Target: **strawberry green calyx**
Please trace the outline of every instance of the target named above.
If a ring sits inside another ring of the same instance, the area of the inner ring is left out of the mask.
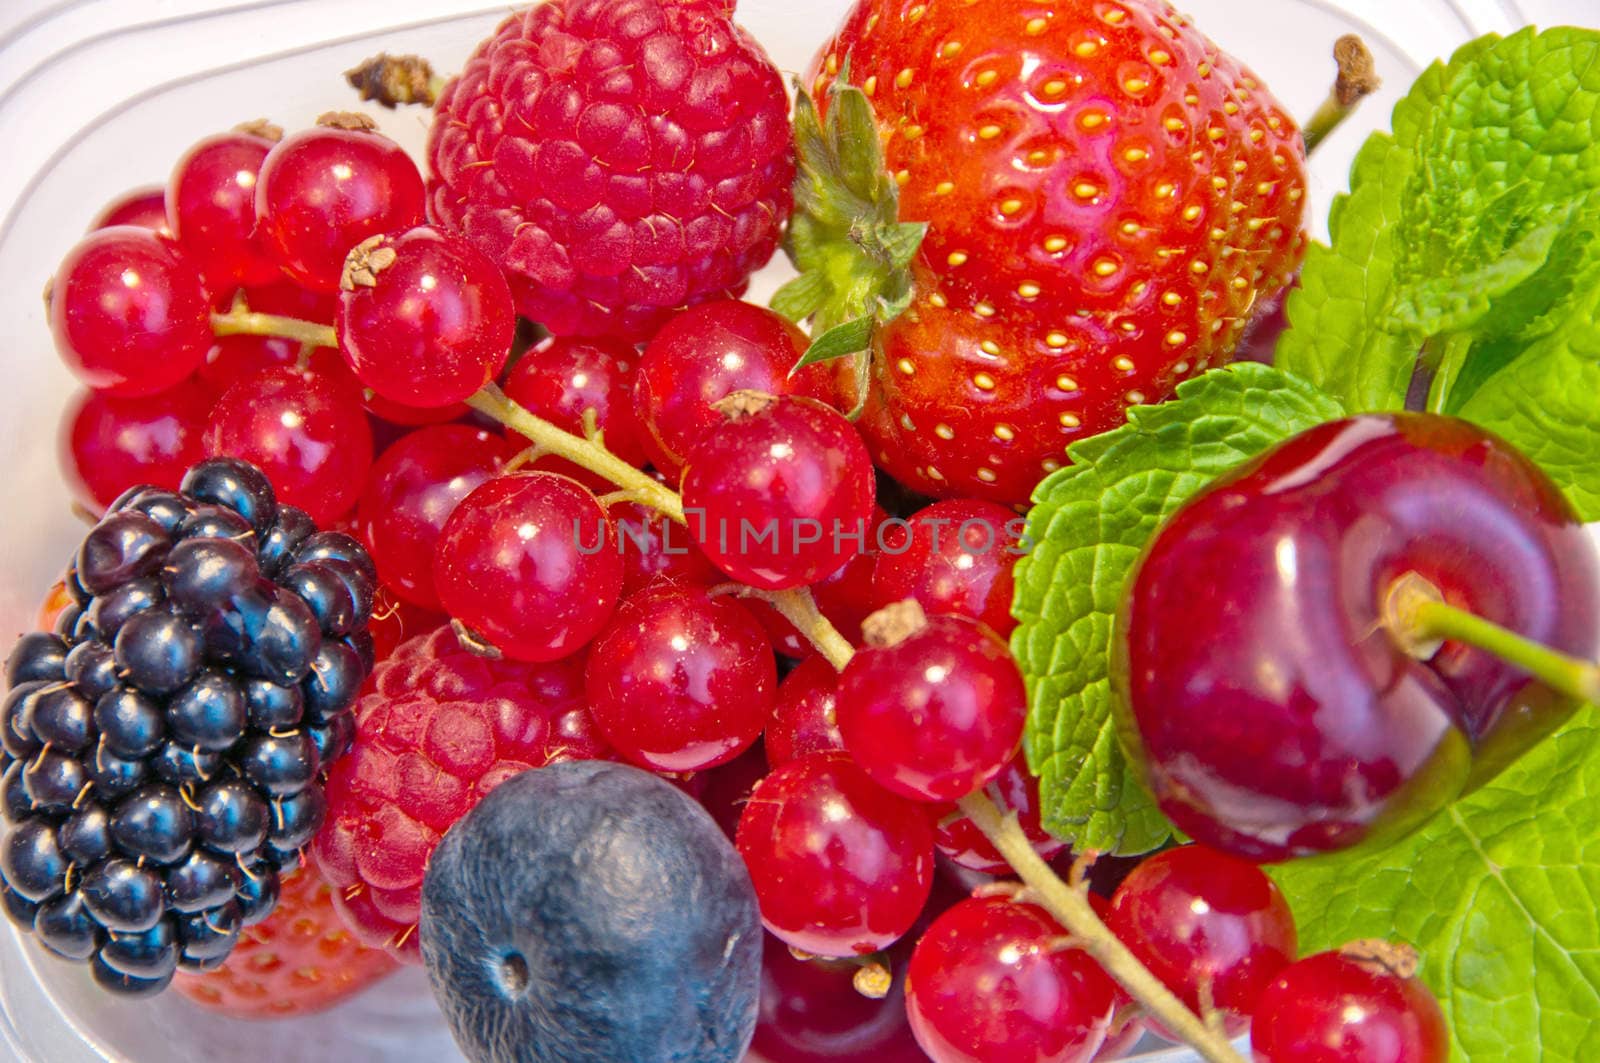
[[[809,93],[798,87],[794,123],[798,163],[794,187],[795,208],[785,248],[801,275],[778,291],[771,302],[774,309],[795,321],[812,320],[815,341],[794,368],[869,351],[874,327],[892,321],[907,309],[914,293],[910,266],[927,232],[927,224],[900,222],[898,189],[886,169],[873,110],[864,92],[850,85],[846,69],[829,89],[828,115],[823,119]],[[863,376],[869,359],[861,358],[857,364]]]

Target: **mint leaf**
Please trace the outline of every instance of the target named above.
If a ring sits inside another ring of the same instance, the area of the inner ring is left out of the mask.
[[[1304,953],[1322,951],[1365,936],[1407,940],[1423,953],[1422,976],[1438,996],[1452,1024],[1455,1059],[1589,1061],[1600,1038],[1600,923],[1594,914],[1600,893],[1600,821],[1593,813],[1600,796],[1600,710],[1590,709],[1525,755],[1481,789],[1441,813],[1413,835],[1382,851],[1328,856],[1269,869],[1293,905]]]
[[[1072,446],[1068,452],[1073,464],[1049,476],[1036,490],[1027,530],[1035,546],[1018,563],[1012,613],[1020,621],[1010,643],[1028,684],[1030,709],[1026,745],[1030,766],[1040,778],[1045,828],[1085,849],[1132,854],[1153,850],[1170,836],[1170,828],[1123,757],[1116,735],[1107,665],[1113,625],[1128,575],[1153,532],[1174,510],[1213,479],[1290,435],[1343,414],[1338,404],[1303,381],[1262,365],[1241,364],[1213,371],[1180,385],[1175,400],[1155,406],[1129,408],[1129,424]]]

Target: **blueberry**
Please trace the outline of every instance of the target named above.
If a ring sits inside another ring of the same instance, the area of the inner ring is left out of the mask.
[[[259,731],[285,730],[297,727],[304,715],[303,697],[298,685],[280,685],[264,679],[248,678],[240,683],[246,697],[249,725]]]
[[[269,826],[269,811],[267,803],[251,786],[241,780],[228,779],[210,785],[201,791],[196,801],[198,807],[194,814],[195,835],[199,842],[214,851],[233,854],[249,853],[258,847],[266,837]]]
[[[449,831],[430,860],[422,894],[421,945],[433,990],[464,1053],[480,1063],[585,1063],[589,1061],[737,1061],[750,1042],[757,1016],[762,934],[754,892],[741,858],[705,810],[669,783],[636,768],[604,762],[566,762],[522,773],[501,784]]]
[[[99,955],[99,959],[107,966],[123,975],[148,979],[168,978],[176,970],[180,945],[175,917],[167,915],[147,930],[138,932],[111,932]]]
[[[171,982],[174,973],[169,972],[163,977],[151,979],[122,974],[107,964],[98,953],[91,962],[91,972],[97,985],[106,990],[120,996],[135,998],[151,996],[164,990]]]
[[[53,952],[67,959],[81,962],[90,959],[103,941],[103,931],[88,913],[80,894],[74,892],[42,904],[35,916],[34,930],[41,943]]]
[[[63,684],[54,684],[39,691],[28,701],[27,727],[34,739],[64,753],[76,753],[88,745],[94,734],[92,704],[74,689]]]
[[[215,778],[222,769],[224,761],[220,753],[196,751],[175,742],[167,741],[149,761],[156,775],[164,781],[177,785],[205,782]]]
[[[235,596],[226,606],[208,611],[200,617],[206,651],[215,659],[235,667],[252,676],[287,684],[298,683],[305,677],[322,642],[319,626],[308,607],[294,594],[263,579],[255,587]]]
[[[293,563],[293,554],[307,538],[317,532],[315,523],[309,515],[297,507],[282,504],[278,510],[277,520],[271,530],[262,537],[258,553],[258,563],[262,573],[275,579],[285,566]]]
[[[263,858],[246,864],[247,872],[235,896],[241,912],[241,922],[244,927],[254,925],[269,916],[276,906],[280,895],[280,881],[276,869]]]
[[[323,790],[320,786],[310,785],[297,794],[272,802],[272,829],[267,840],[271,847],[283,852],[296,851],[311,841],[325,818],[327,806]]]
[[[91,866],[113,853],[113,842],[110,829],[111,813],[99,802],[86,802],[57,828],[57,844],[68,860],[82,868]]]
[[[358,604],[349,583],[328,561],[292,564],[279,578],[280,584],[302,599],[314,615],[324,635],[335,637],[342,637],[359,627],[365,618],[358,612]]]
[[[84,614],[84,621],[92,627],[93,635],[107,642],[113,641],[123,625],[135,615],[162,605],[166,598],[161,582],[157,577],[149,576],[129,581],[95,598]]]
[[[284,734],[252,734],[245,742],[234,759],[246,778],[271,797],[289,797],[302,791],[314,779],[318,765],[316,748],[310,737],[299,730]]]
[[[62,892],[68,863],[59,848],[55,829],[43,819],[33,818],[22,823],[7,833],[0,847],[0,872],[9,886],[25,899],[36,902],[42,902]]]
[[[169,533],[174,532],[195,509],[195,503],[173,492],[157,488],[142,488],[126,500],[126,504],[119,508],[141,513],[149,517]]]
[[[102,594],[129,580],[151,575],[159,571],[171,544],[167,530],[151,518],[137,512],[123,511],[105,518],[88,533],[80,547],[77,559],[77,572],[84,587],[95,595]]]
[[[187,472],[179,486],[183,494],[198,501],[226,507],[244,517],[258,533],[265,534],[276,519],[277,505],[274,492],[268,477],[252,464],[237,458],[219,457],[200,462]]]
[[[118,682],[114,654],[110,646],[98,640],[79,643],[68,653],[65,664],[65,677],[80,694],[91,701],[96,701],[115,688]]]
[[[100,924],[110,930],[133,932],[148,930],[159,922],[165,910],[161,879],[152,869],[139,867],[134,861],[114,857],[103,861],[84,874],[79,890],[90,913]]]
[[[176,789],[166,784],[151,784],[120,800],[111,818],[110,833],[117,846],[124,854],[135,859],[146,859],[163,864],[177,863],[191,851],[194,831],[191,812]]]
[[[32,801],[28,794],[23,776],[27,763],[21,760],[12,760],[0,778],[0,798],[3,798],[3,809],[5,820],[14,823],[19,823],[31,816],[34,811]]]
[[[243,876],[232,860],[195,850],[181,863],[167,872],[166,885],[168,904],[175,911],[186,914],[200,912],[228,902],[242,885]]]
[[[178,527],[171,535],[175,543],[192,539],[220,539],[233,540],[248,544],[253,543],[255,535],[254,529],[246,519],[229,509],[214,505],[199,505]]]
[[[27,928],[33,926],[40,905],[21,896],[0,878],[0,902],[11,921],[21,927]]]
[[[150,694],[163,695],[171,693],[190,681],[201,666],[204,646],[195,629],[183,618],[164,610],[150,610],[133,616],[123,625],[116,638],[114,648],[117,663],[129,683]]]
[[[43,632],[29,632],[17,641],[6,661],[5,678],[7,685],[13,688],[21,684],[34,681],[59,681],[63,679],[67,647],[62,639],[55,635]]]
[[[247,705],[244,693],[236,682],[225,673],[215,670],[205,670],[169,699],[165,712],[166,727],[171,741],[188,748],[211,752],[224,752],[237,743],[247,727]]]
[[[242,928],[242,912],[237,902],[230,898],[216,907],[179,916],[176,922],[181,951],[180,963],[190,969],[209,962],[225,959],[237,942]]]
[[[114,800],[135,790],[147,780],[151,762],[142,759],[124,758],[110,752],[108,748],[98,747],[87,762],[88,771],[95,788],[94,793],[101,801]]]
[[[0,703],[0,745],[8,755],[21,759],[29,758],[38,752],[40,745],[29,728],[32,701],[39,691],[47,689],[51,684],[43,681],[33,681],[14,686]]]
[[[70,811],[78,797],[90,780],[90,774],[79,760],[47,749],[27,762],[23,774],[23,781],[35,811],[53,815],[63,815]]]
[[[100,697],[94,706],[93,719],[107,750],[119,757],[134,759],[145,757],[159,749],[165,740],[166,729],[163,709],[157,701],[131,687],[119,686]]]
[[[254,553],[233,539],[195,538],[178,543],[170,552],[163,570],[163,582],[168,595],[180,609],[195,615],[223,606],[235,596],[255,586],[260,576]]]
[[[307,719],[316,726],[325,723],[332,717],[347,711],[353,706],[366,676],[360,658],[355,651],[341,642],[323,642],[313,661],[311,672],[302,684]]]
[[[317,749],[319,765],[329,765],[349,751],[355,739],[356,728],[353,714],[348,712],[334,716],[324,725],[307,727],[306,730]]]

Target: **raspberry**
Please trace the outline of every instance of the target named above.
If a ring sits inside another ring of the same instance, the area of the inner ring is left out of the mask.
[[[428,147],[431,214],[436,223],[462,231],[507,271],[520,313],[558,333],[644,339],[676,308],[742,292],[749,274],[770,259],[790,211],[794,168],[787,100],[780,75],[759,45],[731,21],[732,0],[556,0],[510,16],[477,50],[462,73],[440,95]]]
[[[335,908],[364,944],[384,948],[406,962],[421,963],[416,931],[425,866],[445,831],[501,782],[522,771],[561,760],[616,759],[593,726],[583,700],[584,656],[542,664],[487,659],[464,650],[451,628],[443,627],[405,642],[376,667],[356,710],[358,741],[351,755],[331,774],[328,784],[329,822],[310,847],[316,864],[337,892]]]

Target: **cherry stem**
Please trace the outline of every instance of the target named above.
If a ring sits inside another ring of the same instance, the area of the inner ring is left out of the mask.
[[[1381,81],[1376,74],[1374,61],[1370,51],[1360,37],[1352,34],[1337,39],[1333,53],[1338,68],[1335,83],[1327,97],[1303,128],[1302,135],[1308,156],[1354,112],[1360,101],[1380,88]]]
[[[1406,651],[1424,659],[1436,653],[1438,640],[1449,640],[1477,648],[1519,668],[1558,692],[1588,703],[1600,705],[1600,664],[1562,653],[1471,612],[1447,603],[1436,586],[1414,574],[1407,574],[1391,588],[1385,621],[1393,636]]]
[[[1245,1063],[1224,1035],[1217,1032],[1183,1003],[1137,959],[1095,913],[1084,890],[1073,888],[1061,880],[1035,850],[1013,813],[1005,814],[986,796],[978,791],[958,801],[960,808],[1008,861],[1038,904],[1045,908],[1070,934],[1076,946],[1087,952],[1151,1014],[1211,1063]]]
[[[301,343],[317,347],[338,348],[337,336],[334,327],[290,317],[253,312],[241,308],[225,313],[212,313],[211,318],[212,333],[219,336],[238,335],[256,335],[284,337]]]

